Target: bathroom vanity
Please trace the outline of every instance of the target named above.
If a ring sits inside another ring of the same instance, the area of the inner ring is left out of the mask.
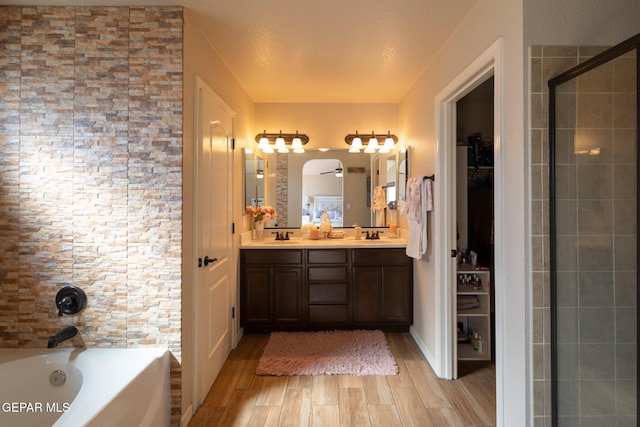
[[[252,241],[241,246],[241,302],[240,319],[246,333],[264,333],[274,331],[289,331],[339,329],[380,329],[386,331],[408,331],[413,319],[413,276],[412,259],[406,256],[406,243],[400,239],[382,239],[378,241],[335,240],[311,241],[300,239],[296,242]]]

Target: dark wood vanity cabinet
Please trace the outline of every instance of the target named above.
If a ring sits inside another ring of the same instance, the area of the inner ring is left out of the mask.
[[[303,285],[302,250],[251,250],[241,252],[241,263],[243,267],[241,271],[241,322],[248,331],[259,332],[268,332],[274,330],[297,330],[303,319]]]
[[[261,333],[279,330],[302,330],[376,328],[389,331],[407,331],[412,323],[413,285],[412,260],[406,256],[404,248],[352,248],[306,249],[241,249],[241,324],[247,333]]]

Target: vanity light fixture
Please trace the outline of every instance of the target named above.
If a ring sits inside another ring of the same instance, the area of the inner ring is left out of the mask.
[[[395,148],[395,144],[398,142],[398,138],[389,132],[386,134],[375,134],[374,130],[372,132],[367,145],[363,147],[361,137],[356,130],[356,134],[350,134],[345,137],[345,142],[352,147],[350,147],[349,152],[355,153],[359,152],[363,148],[365,153],[374,153],[378,151],[381,153],[388,153]],[[379,142],[384,140],[384,144],[380,146]]]
[[[276,149],[280,153],[285,153],[289,151],[288,144],[293,149],[294,153],[303,153],[304,151],[303,145],[307,144],[309,141],[309,137],[304,134],[299,134],[297,130],[295,134],[278,132],[280,133],[267,133],[266,130],[264,132],[256,135],[255,140],[258,144],[258,148],[262,150],[265,153],[274,153]]]

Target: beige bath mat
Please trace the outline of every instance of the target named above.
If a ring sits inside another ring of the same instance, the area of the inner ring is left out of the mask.
[[[388,346],[383,332],[378,330],[355,330],[350,331],[290,332],[273,332],[259,361],[256,373],[260,375],[271,375],[275,376],[298,375],[395,375],[399,372],[394,358]]]

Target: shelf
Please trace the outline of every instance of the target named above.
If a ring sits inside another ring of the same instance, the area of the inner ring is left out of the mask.
[[[458,288],[457,294],[460,295],[489,295],[489,293],[486,289],[460,290],[460,288]]]
[[[457,343],[458,356],[458,360],[490,360],[490,353],[484,348],[487,344],[485,341],[483,344],[483,352],[479,352],[474,350],[471,343]]]
[[[475,351],[471,343],[457,342],[458,360],[491,360],[491,296],[490,292],[491,284],[491,272],[487,269],[477,269],[468,264],[463,264],[458,266],[457,273],[457,278],[461,279],[465,276],[476,276],[480,280],[481,288],[474,289],[472,284],[468,282],[456,285],[456,296],[459,296],[461,300],[471,300],[469,303],[477,298],[478,306],[467,309],[456,309],[456,320],[458,329],[465,330],[470,329],[482,336],[483,342],[483,352]]]
[[[478,268],[471,266],[473,265],[467,264],[460,264],[457,268],[457,272],[461,274],[477,273],[480,274],[489,274],[490,270],[482,267]]]
[[[461,317],[472,316],[487,316],[489,315],[484,308],[481,307],[477,308],[462,310],[458,309],[457,312],[457,316]]]

